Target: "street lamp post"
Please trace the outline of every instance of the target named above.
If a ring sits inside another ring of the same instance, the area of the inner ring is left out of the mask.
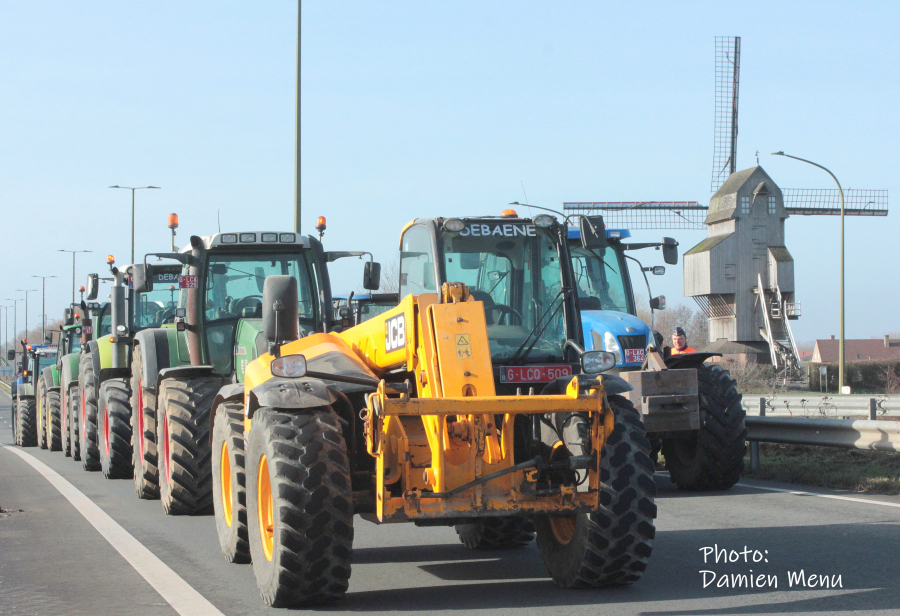
[[[12,306],[14,310],[14,319],[13,330],[11,339],[13,344],[14,350],[16,346],[17,324],[17,303],[23,300],[19,299],[7,298],[6,302],[7,301],[12,301],[13,305]]]
[[[161,188],[156,186],[134,187],[130,187],[115,185],[108,188],[124,189],[128,189],[132,191],[132,205],[131,228],[131,262],[133,265],[135,258],[135,250],[134,252],[135,240],[135,191],[141,189],[159,189]]]
[[[64,252],[71,253],[73,258],[72,279],[72,303],[74,303],[76,286],[75,279],[75,255],[78,253],[90,253],[93,251],[87,250],[67,250],[59,249],[58,252]]]
[[[17,289],[16,292],[24,292],[25,294],[25,340],[27,344],[28,334],[28,292],[36,292],[36,290],[25,290]]]
[[[32,277],[38,278],[42,278],[42,315],[41,338],[42,344],[45,340],[46,313],[45,310],[45,283],[47,278],[56,278],[56,276],[42,276],[32,275]]]
[[[782,150],[772,154],[795,159],[812,165],[824,170],[833,178],[837,185],[839,190],[841,213],[840,234],[841,238],[840,243],[840,298],[839,347],[839,391],[842,395],[844,391],[845,361],[845,343],[844,320],[844,260],[845,248],[844,233],[845,211],[844,194],[840,183],[836,177],[830,170],[823,166],[814,162],[794,156],[785,154]]]

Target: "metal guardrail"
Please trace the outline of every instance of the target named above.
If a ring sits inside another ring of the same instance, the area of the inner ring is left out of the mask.
[[[900,421],[880,421],[816,418],[774,417],[747,416],[745,421],[748,431],[748,441],[827,446],[883,451],[900,451]]]
[[[880,416],[900,416],[900,396],[876,395],[833,395],[810,393],[782,393],[782,394],[762,396],[744,396],[742,404],[748,415],[784,416],[797,417],[836,417],[860,414],[867,414],[870,420],[875,420]]]

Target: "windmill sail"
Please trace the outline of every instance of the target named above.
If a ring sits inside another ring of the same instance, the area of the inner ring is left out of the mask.
[[[740,62],[740,37],[715,37],[716,51],[715,70],[716,74],[715,95],[714,157],[711,184],[711,192],[715,193],[729,176],[736,171],[736,151],[738,128],[738,105]]]

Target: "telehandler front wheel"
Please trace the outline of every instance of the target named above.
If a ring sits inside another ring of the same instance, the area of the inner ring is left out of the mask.
[[[80,367],[81,397],[79,427],[79,448],[83,469],[87,471],[97,471],[101,469],[99,455],[97,424],[97,394],[91,353],[86,353],[81,356]]]
[[[144,383],[143,366],[143,348],[137,344],[134,349],[131,383],[132,435],[132,444],[135,490],[139,498],[151,500],[159,498],[159,479],[156,425],[157,403],[158,399],[155,384]]]
[[[232,402],[224,402],[217,407],[212,437],[212,458],[213,500],[217,533],[226,561],[234,563],[250,563],[247,517],[245,482],[245,462],[243,432],[244,426],[244,404]]]
[[[17,444],[23,447],[32,447],[37,446],[36,413],[36,406],[34,398],[25,398],[18,402],[16,411],[17,417],[16,429],[17,433]]]
[[[583,588],[630,584],[636,582],[646,569],[652,550],[652,541],[655,535],[654,520],[656,516],[654,470],[650,455],[650,445],[639,413],[626,398],[611,394],[608,399],[615,417],[614,429],[601,453],[601,486],[600,503],[603,508],[592,514],[560,517],[539,516],[535,518],[538,546],[544,563],[555,583],[564,588]]]
[[[221,379],[214,377],[180,378],[165,379],[161,385],[157,413],[157,437],[160,471],[160,499],[166,515],[191,515],[212,513],[211,447],[209,429],[212,404],[221,384]]]
[[[313,605],[342,599],[348,586],[351,568],[354,515],[349,461],[340,423],[330,406],[284,413],[270,408],[259,409],[252,418],[247,455],[247,495],[250,548],[257,585],[266,603],[276,607]]]
[[[747,431],[745,425],[745,413],[741,404],[741,397],[729,372],[717,365],[702,365],[697,368],[700,412],[700,428],[685,438],[663,438],[662,451],[671,479],[683,490],[727,490],[737,483],[743,470]]]
[[[501,516],[495,517],[480,518],[466,524],[457,524],[455,528],[461,542],[469,549],[505,549],[522,547],[528,545],[535,538],[535,529],[534,522],[529,518],[522,516]]]
[[[129,403],[130,393],[125,379],[108,379],[101,385],[99,398],[98,425],[101,468],[106,479],[130,479],[133,473],[131,443],[131,411]]]
[[[60,395],[59,391],[48,391],[46,395],[47,408],[46,415],[48,419],[47,427],[48,435],[48,448],[52,451],[62,451],[62,421]]]

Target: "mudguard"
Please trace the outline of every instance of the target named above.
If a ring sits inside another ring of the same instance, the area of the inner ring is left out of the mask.
[[[158,383],[159,372],[172,366],[168,333],[166,329],[149,329],[138,332],[135,336],[134,347],[140,346],[143,354],[143,366],[142,383]]]
[[[695,368],[704,363],[705,360],[714,357],[722,357],[722,353],[708,352],[700,352],[696,353],[688,353],[668,356],[664,360],[667,368],[672,369],[688,369]]]
[[[208,376],[221,376],[214,373],[212,365],[202,365],[198,366],[189,365],[179,366],[165,368],[159,371],[156,382],[158,392],[161,384],[164,380],[174,378],[194,378]]]
[[[323,381],[317,379],[299,378],[295,379],[289,378],[273,377],[250,390],[246,410],[246,416],[250,419],[259,407],[273,407],[283,409],[302,409],[332,405],[337,399],[335,395]]]
[[[61,363],[62,367],[60,375],[60,381],[61,387],[65,388],[78,381],[79,371],[79,364],[80,354],[73,353],[64,356]]]
[[[45,389],[48,391],[59,390],[58,379],[58,373],[54,376],[55,369],[52,365],[44,368],[41,372],[41,377],[46,385],[49,384],[51,385]]]

